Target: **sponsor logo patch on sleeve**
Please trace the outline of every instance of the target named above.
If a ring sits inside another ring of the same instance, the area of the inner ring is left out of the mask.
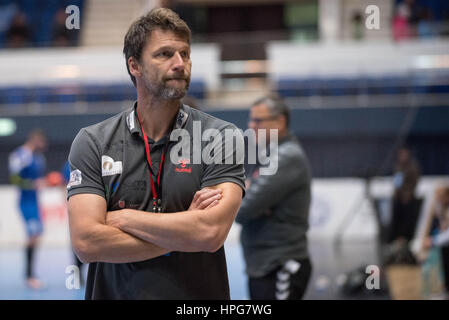
[[[68,189],[74,186],[81,184],[82,180],[82,174],[80,170],[76,169],[76,170],[70,172],[70,177],[69,182],[67,186],[67,190]]]

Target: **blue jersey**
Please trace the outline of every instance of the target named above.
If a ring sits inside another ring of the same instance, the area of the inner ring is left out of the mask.
[[[68,183],[70,179],[70,166],[68,161],[66,161],[62,170],[62,172],[61,172],[64,178],[66,183]]]
[[[33,184],[36,179],[43,177],[45,170],[45,159],[42,154],[34,153],[25,146],[21,146],[12,152],[9,157],[9,168],[11,179],[14,184],[18,185],[21,191],[20,198],[21,202],[37,202],[37,193]]]

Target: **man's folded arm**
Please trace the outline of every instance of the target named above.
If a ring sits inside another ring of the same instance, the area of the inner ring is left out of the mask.
[[[216,206],[202,210],[195,210],[164,214],[139,211],[130,209],[108,212],[107,223],[115,226],[133,235],[146,241],[168,249],[172,251],[197,252],[199,251],[214,252],[222,247],[234,220],[241,203],[242,195],[242,188],[238,184],[230,182],[225,182],[208,188],[218,188],[222,190],[222,196],[219,202]]]
[[[70,197],[68,202],[69,210],[69,225],[72,244],[75,252],[84,263],[96,262],[123,263],[142,261],[163,255],[169,252],[168,250],[133,236],[115,227],[106,224],[106,202],[104,198],[98,195],[85,193],[87,194],[77,194]]]

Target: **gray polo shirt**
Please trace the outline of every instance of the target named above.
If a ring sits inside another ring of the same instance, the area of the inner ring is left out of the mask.
[[[106,198],[108,211],[130,208],[145,211],[152,211],[152,195],[143,137],[136,113],[137,102],[133,108],[97,124],[81,129],[73,142],[69,157],[71,176],[68,186],[68,197],[83,193],[92,193]],[[196,253],[176,252],[141,262],[117,264],[99,262],[90,264],[86,289],[86,299],[229,299],[229,290],[224,247],[214,253],[200,252]],[[149,138],[152,166],[157,176],[163,150],[167,144],[167,152],[162,171],[162,214],[188,210],[195,193],[202,188],[226,182],[232,182],[238,184],[244,192],[244,174],[243,163],[226,164],[225,157],[235,157],[235,153],[223,153],[223,162],[215,164],[196,163],[191,154],[190,159],[184,158],[180,161],[172,161],[170,151],[178,143],[167,136],[156,142]],[[174,129],[183,129],[190,134],[190,145],[193,146],[194,128],[200,123],[201,133],[208,129],[218,129],[221,134],[227,129],[237,129],[234,125],[182,104],[174,124]],[[201,148],[207,147],[209,141],[201,141]]]

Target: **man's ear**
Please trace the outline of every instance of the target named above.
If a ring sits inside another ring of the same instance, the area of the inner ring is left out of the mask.
[[[142,73],[141,74],[141,69],[140,65],[137,60],[133,57],[129,57],[128,60],[128,64],[130,73],[135,77],[141,77]]]
[[[281,122],[281,127],[285,129],[286,130],[288,129],[287,118],[286,119],[285,115],[280,115],[279,118],[280,124]]]

